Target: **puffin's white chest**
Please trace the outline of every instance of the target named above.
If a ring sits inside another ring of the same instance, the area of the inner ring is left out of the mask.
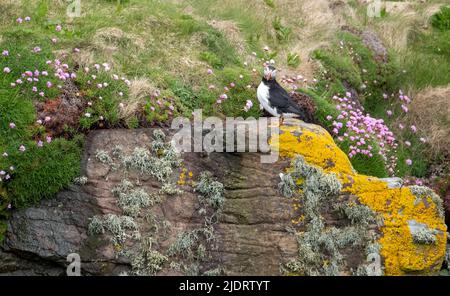
[[[268,112],[272,115],[278,117],[279,115],[276,109],[276,107],[272,108],[270,105],[269,100],[269,87],[262,82],[261,82],[257,89],[257,94],[258,100],[262,107]]]

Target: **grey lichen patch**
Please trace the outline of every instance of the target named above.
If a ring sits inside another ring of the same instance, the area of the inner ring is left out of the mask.
[[[375,239],[374,234],[369,231],[369,225],[376,222],[376,215],[368,207],[351,202],[341,201],[338,196],[343,186],[334,174],[327,174],[321,168],[310,165],[299,155],[293,160],[291,165],[292,169],[289,174],[289,178],[283,178],[279,186],[281,192],[288,197],[293,193],[298,195],[305,219],[306,231],[296,233],[298,245],[298,257],[285,265],[284,270],[291,273],[306,275],[339,275],[345,271],[346,263],[342,251],[347,248],[355,248],[366,249]],[[339,228],[327,225],[322,213],[331,210],[341,213],[349,221],[349,225]],[[294,180],[303,179],[298,186]]]
[[[223,184],[219,182],[214,180],[210,172],[202,172],[200,176],[200,180],[195,189],[196,192],[200,193],[199,198],[201,204],[206,204],[212,207],[212,208],[216,214],[220,214],[223,208],[225,202],[224,193],[224,188]]]
[[[425,224],[418,223],[415,221],[408,221],[408,225],[412,236],[413,242],[417,244],[424,244],[426,245],[437,244],[437,234],[440,233],[436,230],[428,228]]]
[[[153,249],[152,250],[153,241],[152,237],[143,240],[140,246],[140,250],[134,256],[130,256],[133,274],[138,275],[153,275],[162,269],[164,264],[169,261],[168,257]]]
[[[179,154],[172,145],[165,145],[163,150],[156,156],[152,155],[148,149],[144,148],[135,148],[131,155],[122,157],[123,166],[129,169],[134,169],[139,171],[143,174],[148,174],[155,177],[158,181],[162,182],[166,182],[168,178],[173,172],[173,167],[179,166],[181,161]]]
[[[206,258],[206,249],[202,242],[203,240],[207,243],[215,239],[214,230],[211,225],[189,231],[183,232],[178,235],[174,243],[170,245],[168,252],[169,256],[173,256],[180,255],[182,258],[194,260],[202,260]]]
[[[160,191],[161,193],[169,195],[178,195],[183,193],[183,191],[174,184],[170,182],[164,184],[163,185]]]
[[[339,203],[334,204],[334,209],[339,211],[343,214],[349,219],[350,219],[352,224],[358,224],[363,226],[367,226],[371,224],[377,224],[377,217],[374,213],[368,206],[355,203],[350,201],[351,202]]]
[[[280,173],[280,175],[279,175],[281,180],[279,184],[278,185],[278,189],[281,195],[286,196],[284,197],[290,198],[294,195],[294,191],[296,186],[294,181],[291,175],[290,174],[286,174]]]
[[[102,150],[98,150],[95,152],[95,156],[98,161],[104,164],[111,165],[113,163],[112,159],[108,153],[106,151]]]
[[[144,190],[140,188],[134,188],[134,185],[129,181],[125,179],[117,186],[112,190],[113,195],[118,198],[118,206],[122,209],[124,214],[133,217],[137,217],[141,209],[153,205],[156,201],[150,197],[150,195]]]
[[[155,177],[158,181],[163,183],[167,182],[173,171],[173,168],[178,167],[182,161],[180,154],[172,144],[171,142],[164,142],[165,138],[164,132],[160,130],[155,130],[153,134],[155,139],[150,143],[151,148],[150,150],[144,147],[136,147],[130,155],[125,154],[122,146],[118,145],[112,149],[112,158],[105,150],[97,150],[95,155],[97,160],[102,163],[110,166],[114,171],[120,168],[124,168],[127,170],[133,169],[138,171],[142,174],[146,174]]]
[[[409,187],[411,191],[416,197],[415,204],[419,203],[428,197],[430,197],[433,202],[434,202],[438,215],[443,218],[445,214],[443,203],[442,199],[431,189],[427,187],[423,186],[420,186],[414,185]]]
[[[99,234],[103,234],[107,232],[111,235],[111,242],[115,245],[123,245],[127,238],[139,239],[140,235],[138,231],[138,226],[132,217],[126,216],[119,216],[112,214],[108,214],[104,216],[95,216],[92,218],[88,228],[88,233],[92,235]]]

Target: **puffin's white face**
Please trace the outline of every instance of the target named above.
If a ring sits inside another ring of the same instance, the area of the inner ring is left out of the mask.
[[[274,79],[276,78],[277,70],[272,66],[268,66],[264,67],[264,78],[268,80]]]

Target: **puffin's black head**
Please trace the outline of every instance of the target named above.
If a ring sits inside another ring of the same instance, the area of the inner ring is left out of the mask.
[[[277,72],[276,68],[270,65],[264,67],[264,78],[267,80],[275,80],[276,78],[276,74]]]

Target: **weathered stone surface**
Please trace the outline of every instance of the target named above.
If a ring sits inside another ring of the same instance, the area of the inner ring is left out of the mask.
[[[439,206],[428,191],[420,198],[412,188],[392,186],[400,180],[385,180],[359,175],[354,171],[347,157],[334,143],[330,135],[320,127],[293,120],[287,120],[280,136],[280,153],[286,157],[273,164],[261,164],[259,153],[184,153],[182,167],[175,170],[170,179],[174,183],[178,183],[184,194],[163,197],[162,202],[142,212],[137,219],[142,236],[152,232],[155,225],[162,229],[156,237],[155,248],[164,255],[180,233],[200,227],[205,223],[199,212],[198,195],[189,182],[197,179],[201,172],[209,171],[224,185],[226,201],[218,223],[213,225],[217,241],[214,248],[208,246],[209,258],[199,264],[199,274],[216,268],[226,275],[276,275],[281,273],[281,267],[298,256],[298,243],[294,232],[303,232],[308,225],[298,223],[299,211],[295,201],[281,196],[278,191],[279,175],[289,167],[290,159],[300,153],[309,164],[320,167],[327,173],[335,173],[343,184],[339,199],[354,200],[370,207],[385,220],[382,228],[373,225],[368,228],[381,234],[381,253],[387,274],[432,273],[439,269],[445,253],[446,227],[439,213]],[[152,129],[135,130],[101,130],[93,132],[89,137],[82,166],[83,175],[88,176],[88,183],[83,186],[73,186],[59,193],[55,199],[43,201],[37,206],[14,212],[9,222],[5,240],[0,253],[0,274],[38,274],[55,275],[64,274],[67,266],[66,256],[73,252],[80,254],[82,261],[82,274],[109,275],[131,270],[130,260],[123,256],[117,256],[117,246],[112,246],[107,235],[91,236],[87,231],[90,219],[95,215],[114,214],[120,215],[121,211],[111,190],[125,178],[137,183],[148,193],[158,193],[162,185],[153,178],[136,172],[113,168],[96,160],[95,155],[98,148],[109,152],[120,143],[125,153],[131,153],[135,147],[151,147]],[[430,245],[414,244],[409,226],[412,220],[437,231],[437,243]],[[365,260],[364,250],[348,248],[342,252],[347,267],[356,268]],[[325,207],[324,215],[327,224],[339,228],[349,223],[333,213],[332,209]],[[184,274],[168,266],[178,258],[171,258],[158,274],[165,275]],[[133,250],[138,248],[138,242],[129,240],[126,246]],[[183,172],[190,172],[193,176],[179,183]],[[171,226],[163,230],[162,221]]]

